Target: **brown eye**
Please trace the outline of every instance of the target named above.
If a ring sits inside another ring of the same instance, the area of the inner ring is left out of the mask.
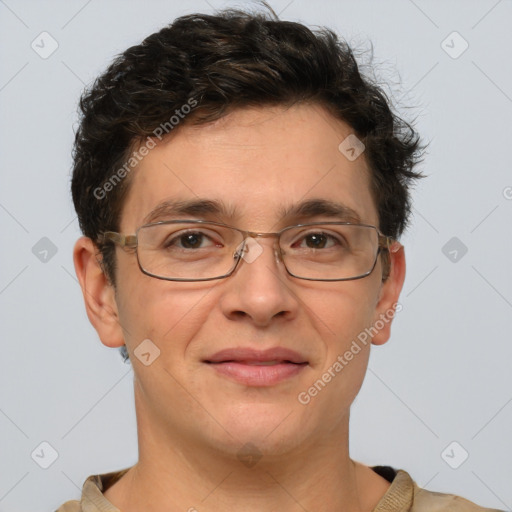
[[[219,247],[219,243],[213,241],[211,237],[200,231],[189,231],[187,232],[180,232],[174,233],[166,239],[163,245],[165,249],[177,248],[178,249],[202,249],[214,246]]]
[[[329,249],[336,246],[341,247],[345,246],[344,240],[333,234],[322,232],[309,232],[311,233],[302,234],[293,245],[294,248],[305,249]]]
[[[182,247],[195,249],[201,246],[201,243],[204,237],[201,233],[188,233],[179,237]]]
[[[327,243],[328,243],[328,239],[325,235],[321,234],[310,234],[312,235],[308,235],[304,238],[306,242],[307,247],[312,248],[324,248]]]

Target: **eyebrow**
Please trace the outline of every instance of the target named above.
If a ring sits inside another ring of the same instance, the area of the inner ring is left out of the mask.
[[[284,207],[279,210],[280,218],[297,220],[303,218],[309,218],[319,216],[333,217],[340,221],[346,222],[361,223],[361,217],[355,210],[341,203],[336,202],[323,199],[312,199],[288,207]]]
[[[194,217],[211,216],[233,219],[237,216],[237,207],[228,208],[222,201],[198,198],[187,200],[167,200],[156,206],[143,220],[143,224],[151,223],[175,217],[182,217],[190,216]],[[284,221],[300,221],[319,216],[327,216],[343,222],[361,223],[361,217],[355,210],[341,203],[323,199],[311,199],[289,206],[281,207],[278,211],[279,217]]]
[[[143,223],[150,223],[168,219],[169,217],[200,216],[225,216],[231,218],[236,217],[236,212],[235,208],[229,209],[221,201],[205,199],[193,199],[189,200],[168,200],[163,202],[158,205],[144,218]]]

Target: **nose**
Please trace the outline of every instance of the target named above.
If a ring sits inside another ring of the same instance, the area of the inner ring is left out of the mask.
[[[280,257],[279,247],[276,240],[272,238],[263,240],[250,237],[246,240],[241,259],[235,271],[225,282],[224,292],[221,298],[221,305],[224,315],[233,320],[242,320],[250,322],[259,327],[265,327],[277,319],[291,320],[296,314],[299,304],[296,296],[292,290],[293,286]]]

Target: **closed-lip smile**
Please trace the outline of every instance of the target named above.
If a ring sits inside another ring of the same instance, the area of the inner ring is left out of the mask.
[[[233,348],[221,350],[203,361],[210,364],[215,370],[223,375],[244,385],[261,387],[273,385],[298,374],[308,363],[307,359],[295,351],[282,347],[277,347],[264,350],[258,350],[250,348]]]

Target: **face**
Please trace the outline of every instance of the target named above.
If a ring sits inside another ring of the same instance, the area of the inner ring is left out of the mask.
[[[254,261],[242,260],[233,275],[225,279],[202,282],[173,282],[152,278],[140,272],[135,254],[117,248],[117,291],[111,308],[118,321],[120,332],[96,325],[103,342],[111,346],[126,342],[136,377],[135,389],[139,422],[164,436],[236,454],[245,443],[252,443],[263,453],[285,453],[297,444],[314,443],[345,430],[349,409],[364,379],[371,343],[359,344],[360,350],[336,372],[332,367],[350,348],[360,333],[374,324],[397,300],[403,280],[403,264],[398,253],[392,255],[393,273],[383,284],[380,257],[373,272],[363,279],[337,282],[306,281],[289,276],[274,251],[275,238],[258,238],[263,251]],[[370,176],[363,155],[351,162],[337,147],[352,132],[349,126],[334,118],[320,106],[305,105],[288,108],[241,109],[209,125],[180,127],[172,137],[149,152],[134,172],[122,213],[120,231],[131,235],[163,201],[207,200],[221,203],[226,211],[180,214],[164,213],[157,220],[187,219],[212,220],[254,232],[275,232],[289,225],[320,221],[337,221],[341,218],[320,211],[306,216],[281,214],[309,200],[325,200],[349,208],[366,224],[379,226],[377,211],[370,190]],[[261,383],[239,377],[245,370],[211,362],[225,349],[261,351],[276,349],[293,351],[303,365],[284,363],[277,368],[250,365],[248,371],[263,376]],[[147,367],[132,354],[146,338],[159,348],[161,355]],[[316,393],[307,391],[327,372],[332,377]],[[384,343],[389,335],[389,324],[375,335],[374,343]]]

